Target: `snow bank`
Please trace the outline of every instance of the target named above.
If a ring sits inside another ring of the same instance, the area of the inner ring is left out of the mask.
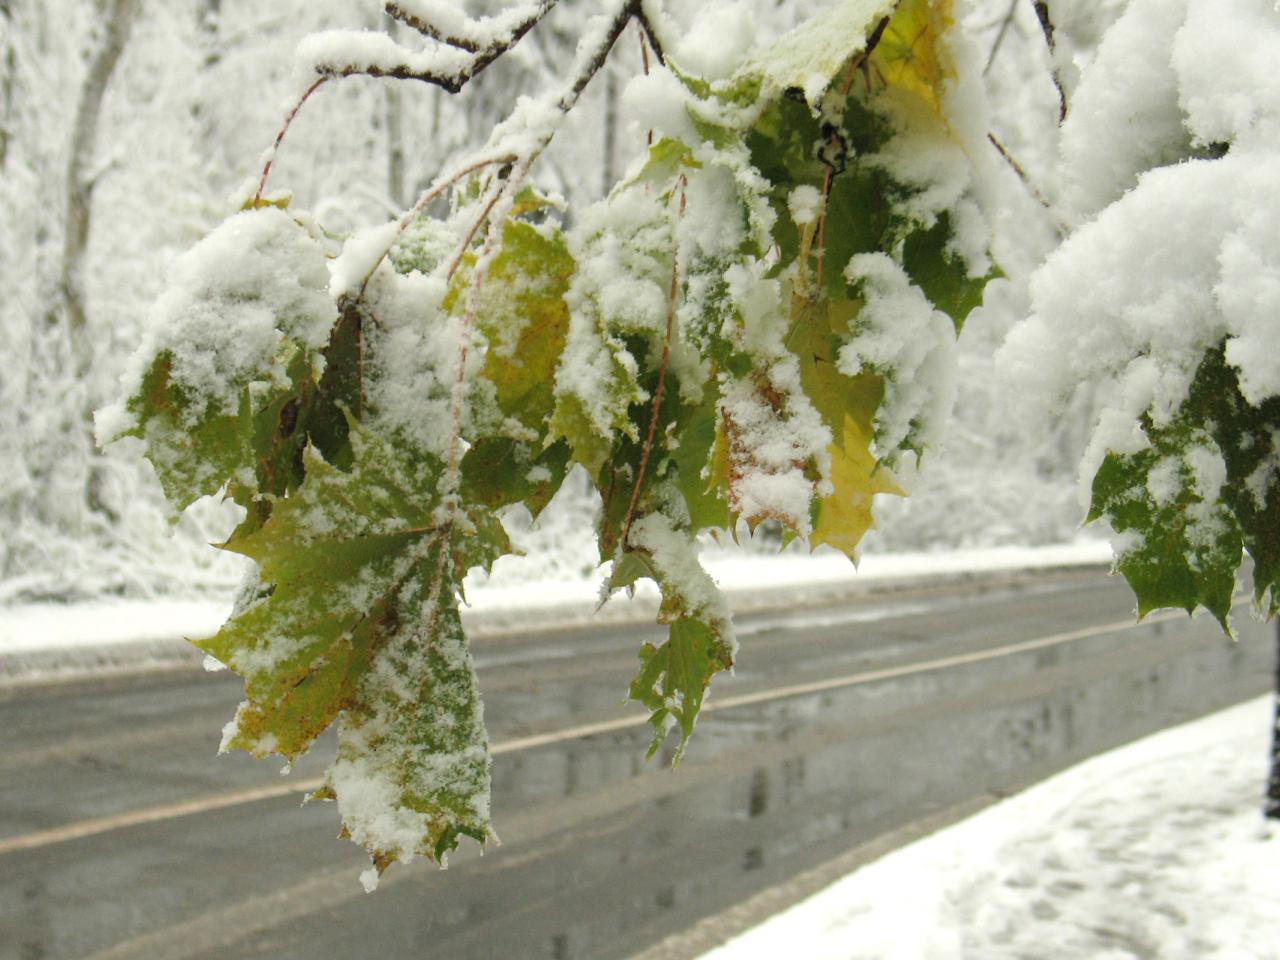
[[[737,610],[794,607],[894,584],[1109,563],[1112,551],[1105,541],[1082,539],[1074,543],[1042,547],[999,547],[932,553],[908,553],[865,556],[857,570],[843,555],[824,547],[810,555],[795,548],[781,555],[756,553],[730,545],[706,547],[700,558]],[[97,665],[159,661],[175,663],[175,652],[162,644],[213,635],[230,613],[232,604],[230,595],[221,600],[107,600],[76,604],[32,604],[0,608],[0,675],[71,668],[80,673]],[[472,635],[597,622],[648,621],[657,608],[658,593],[651,581],[640,582],[634,600],[617,594],[601,608],[598,593],[604,570],[586,562],[575,568],[563,567],[559,579],[547,578],[547,556],[510,556],[498,561],[490,578],[476,571],[464,581],[468,605],[462,617]],[[593,543],[577,545],[595,555]],[[111,653],[110,648],[135,648]]]
[[[997,958],[1035,957],[1039,960],[1116,960],[1145,957],[1247,960],[1274,958],[1280,938],[1280,901],[1273,892],[1280,858],[1280,830],[1265,831],[1260,812],[1272,703],[1266,696],[1090,760],[942,832],[889,854],[705,956],[703,960],[760,960],[799,953],[810,960]]]

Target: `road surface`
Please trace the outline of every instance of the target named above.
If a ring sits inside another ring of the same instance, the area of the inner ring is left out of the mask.
[[[337,840],[336,810],[329,804],[298,805],[302,790],[322,772],[333,743],[328,736],[284,778],[277,763],[215,754],[220,732],[241,696],[238,677],[185,670],[8,689],[0,699],[0,960],[133,960],[503,958],[622,960],[862,843],[965,802],[995,797],[1108,747],[1265,691],[1273,674],[1271,633],[1239,611],[1240,641],[1231,645],[1208,619],[1163,615],[1132,625],[1132,598],[1123,583],[1091,571],[875,595],[840,605],[740,618],[741,656],[736,676],[717,678],[694,740],[678,769],[643,759],[648,739],[643,712],[621,702],[641,640],[657,635],[651,628],[614,627],[482,640],[475,652],[495,754],[493,810],[502,845],[481,856],[461,849],[446,872],[422,862],[392,869],[372,897],[356,881],[367,861],[353,844]]]

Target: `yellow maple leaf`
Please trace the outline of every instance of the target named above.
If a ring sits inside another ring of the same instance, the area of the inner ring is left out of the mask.
[[[922,98],[937,116],[942,114],[941,102],[944,83],[955,76],[954,66],[940,42],[954,25],[952,0],[902,0],[889,22],[874,52],[873,61],[883,79],[891,87],[912,92]]]
[[[832,433],[832,441],[829,445],[831,493],[814,501],[810,547],[828,543],[852,558],[857,545],[873,524],[872,503],[875,494],[905,495],[888,469],[879,464],[872,450],[875,415],[883,399],[884,385],[881,375],[866,371],[852,377],[838,370],[837,353],[861,307],[860,300],[830,302],[823,298],[792,292],[793,327],[787,343],[799,360],[801,380],[805,391]]]
[[[906,496],[889,471],[883,467],[877,468],[877,460],[871,452],[871,437],[853,417],[846,414],[842,442],[830,444],[832,493],[818,501],[810,543],[811,548],[825,543],[840,550],[852,559],[858,544],[867,531],[873,526],[872,501],[876,494]]]

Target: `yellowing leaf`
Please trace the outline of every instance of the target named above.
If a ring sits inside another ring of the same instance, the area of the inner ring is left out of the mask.
[[[483,375],[495,385],[498,403],[504,414],[515,418],[526,426],[542,433],[554,404],[553,385],[555,369],[563,349],[570,316],[564,298],[575,264],[558,232],[548,237],[528,223],[513,221],[505,225],[503,247],[489,268],[481,296],[478,326],[489,342]]]
[[[793,296],[793,327],[787,344],[799,358],[802,386],[833,435],[828,451],[832,462],[829,478],[834,490],[815,502],[810,545],[830,544],[852,557],[857,544],[873,523],[871,508],[875,494],[904,495],[887,468],[878,465],[872,446],[874,416],[883,398],[883,381],[879,375],[866,372],[852,378],[840,372],[835,359],[843,338],[849,335],[849,324],[861,307],[860,301],[850,300],[831,302],[819,296],[809,297],[797,294]]]
[[[874,524],[872,502],[875,494],[905,495],[886,468],[880,467],[871,451],[871,435],[854,416],[846,415],[841,441],[830,445],[832,494],[820,499],[816,506],[813,531],[809,539],[811,547],[827,544],[840,550],[852,558],[861,539]]]
[[[953,25],[952,0],[902,0],[889,22],[871,59],[875,67],[890,87],[912,92],[922,98],[936,114],[942,115],[941,103],[944,83],[955,76],[954,67],[939,42]]]

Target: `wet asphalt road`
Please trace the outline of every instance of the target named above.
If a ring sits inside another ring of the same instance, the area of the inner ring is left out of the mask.
[[[377,894],[366,897],[356,879],[366,862],[355,845],[336,839],[336,810],[325,803],[303,807],[276,763],[215,754],[221,728],[241,696],[233,675],[182,671],[0,690],[0,960],[87,958],[124,960],[490,958],[624,958],[861,843],[954,804],[999,794],[1139,735],[1266,691],[1273,671],[1271,631],[1239,616],[1240,642],[1232,646],[1209,619],[1167,619],[1137,628],[1114,629],[1132,619],[1132,599],[1121,581],[1084,571],[988,585],[899,591],[837,606],[740,618],[742,649],[736,677],[718,678],[694,740],[678,769],[643,761],[647,738],[641,712],[620,703],[648,628],[618,627],[481,640],[475,652],[495,752],[494,823],[504,843],[481,857],[464,848],[444,873],[423,862],[391,869]],[[333,747],[328,736],[293,770],[293,781],[317,777]]]

